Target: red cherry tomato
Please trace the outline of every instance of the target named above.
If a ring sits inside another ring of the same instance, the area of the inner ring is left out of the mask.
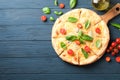
[[[86,46],[85,46],[84,50],[89,53],[91,51],[90,47]]]
[[[120,51],[120,43],[117,47]]]
[[[108,55],[106,58],[107,63],[108,61],[109,63],[111,59]]]
[[[120,63],[120,56],[119,56],[115,58],[116,62]]]
[[[107,49],[106,52],[109,53],[110,51],[111,50]]]
[[[112,52],[111,55],[114,56],[115,56],[115,52]]]
[[[116,42],[112,42],[111,46],[114,47],[116,47],[117,43]]]
[[[116,48],[115,47],[113,51],[117,54],[117,53],[120,51]]]
[[[62,29],[61,27],[60,32],[62,35],[66,35],[66,31],[63,27]]]
[[[79,40],[75,40],[75,43],[78,45],[80,45],[80,41]]]
[[[71,56],[75,55],[74,54],[73,50],[71,49],[70,49],[66,52]]]
[[[77,26],[80,30],[82,28],[82,24],[78,23]]]
[[[119,44],[120,44],[120,38],[116,38],[116,43]]]
[[[59,6],[59,8],[63,9],[65,6],[63,3],[60,3]]]
[[[100,28],[97,28],[95,29],[96,33],[101,34],[101,32]]]
[[[45,22],[47,19],[48,18],[44,15],[42,16],[41,17],[41,21]]]
[[[111,46],[110,45],[109,50],[112,51],[113,47]]]

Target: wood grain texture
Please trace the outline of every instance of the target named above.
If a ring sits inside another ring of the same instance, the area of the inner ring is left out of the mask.
[[[58,0],[60,4],[61,3],[65,3],[65,9],[59,9],[59,7],[54,6],[54,0],[10,0],[0,0],[0,80],[51,80],[55,79],[56,80],[78,80],[82,79],[87,80],[91,80],[95,79],[100,80],[107,80],[105,79],[112,80],[119,80],[120,78],[120,70],[119,68],[120,64],[116,63],[114,59],[114,57],[112,57],[112,61],[109,63],[105,62],[105,57],[109,55],[110,54],[105,54],[102,58],[95,63],[87,66],[81,66],[83,67],[78,66],[74,66],[62,61],[57,55],[53,49],[51,43],[51,33],[52,25],[55,23],[48,20],[45,23],[40,21],[40,17],[41,15],[45,15],[41,10],[43,7],[47,6],[51,8],[51,13],[50,15],[46,15],[49,19],[50,16],[56,17],[55,18],[59,17],[54,14],[53,11],[57,10],[58,11],[63,11],[64,13],[70,10],[69,5],[69,0]],[[108,26],[110,30],[111,39],[110,43],[111,42],[116,39],[114,38],[120,37],[119,30],[115,28],[110,25],[111,22],[115,22],[119,23],[120,19],[120,15],[108,22]],[[78,4],[77,4],[76,8],[82,8],[82,7],[94,10],[96,12],[101,15],[106,13],[107,11],[100,12],[93,9],[91,5],[91,1],[87,0],[78,0]],[[119,2],[120,4],[120,0],[111,0],[111,7],[117,3]]]

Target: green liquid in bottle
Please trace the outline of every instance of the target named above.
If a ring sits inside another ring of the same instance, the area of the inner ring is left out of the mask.
[[[104,10],[108,9],[110,4],[110,0],[92,0],[92,4],[95,9],[100,10]]]

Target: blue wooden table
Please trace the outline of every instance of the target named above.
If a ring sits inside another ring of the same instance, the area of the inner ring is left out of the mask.
[[[44,13],[40,10],[44,7],[47,6],[51,8],[52,12],[49,16],[48,14],[47,17],[54,16],[55,18],[59,17],[54,14],[53,13],[54,10],[63,11],[64,13],[70,10],[69,5],[69,0],[58,0],[60,4],[62,1],[65,5],[65,9],[59,9],[58,7],[54,6],[54,0],[0,0],[0,80],[54,80],[105,80],[120,80],[120,64],[115,62],[114,57],[110,57],[113,59],[112,60],[109,64],[105,60],[105,56],[109,55],[110,56],[109,54],[105,54],[102,58],[93,64],[87,66],[83,66],[79,67],[80,66],[74,66],[64,62],[58,57],[52,47],[51,42],[51,37],[50,39],[51,34],[51,30],[54,23],[55,22],[50,22],[49,20],[45,23],[40,21],[40,16]],[[111,20],[108,24],[110,31],[111,38],[110,42],[114,40],[116,39],[114,38],[120,37],[120,30],[119,30],[115,28],[110,25],[111,22],[115,22],[120,23],[120,15],[115,18]],[[91,1],[89,0],[78,0],[78,4],[77,4],[76,8],[80,8],[82,7],[94,10],[92,6],[91,5]],[[111,7],[117,3],[119,2],[120,4],[120,0],[111,0]],[[97,13],[101,15],[105,13],[106,11],[101,12],[95,10]]]

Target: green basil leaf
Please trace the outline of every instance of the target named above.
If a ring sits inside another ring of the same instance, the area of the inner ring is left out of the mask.
[[[53,21],[56,20],[52,17],[48,18],[51,20],[49,21]]]
[[[84,34],[81,38],[84,40],[88,41],[92,41],[93,39],[93,38],[89,36]]]
[[[54,0],[54,5],[57,6],[58,6],[58,0]]]
[[[59,11],[54,11],[54,15],[55,14],[59,16],[63,14],[63,12],[61,11],[57,12]]]
[[[86,59],[88,58],[88,54],[82,47],[81,50],[83,54]]]
[[[81,44],[82,44],[86,43],[84,41],[80,36],[79,40]]]
[[[71,9],[75,7],[77,3],[77,0],[70,0],[70,3],[69,4]]]
[[[99,48],[100,48],[102,44],[101,41],[102,40],[97,40],[96,43],[96,47]]]
[[[120,29],[120,24],[116,23],[111,23],[111,25],[119,29]]]
[[[61,48],[66,49],[67,49],[66,44],[63,42],[60,43]]]
[[[78,35],[80,38],[83,34],[84,33],[80,30],[78,33]]]
[[[77,36],[71,35],[67,36],[66,35],[66,40],[73,42],[73,41],[77,40]]]
[[[45,7],[41,10],[46,14],[50,14],[51,11],[49,7]]]
[[[69,16],[68,21],[74,23],[78,21],[78,19],[74,17],[70,17]]]
[[[85,29],[88,29],[90,26],[90,21],[88,19],[85,23]]]

